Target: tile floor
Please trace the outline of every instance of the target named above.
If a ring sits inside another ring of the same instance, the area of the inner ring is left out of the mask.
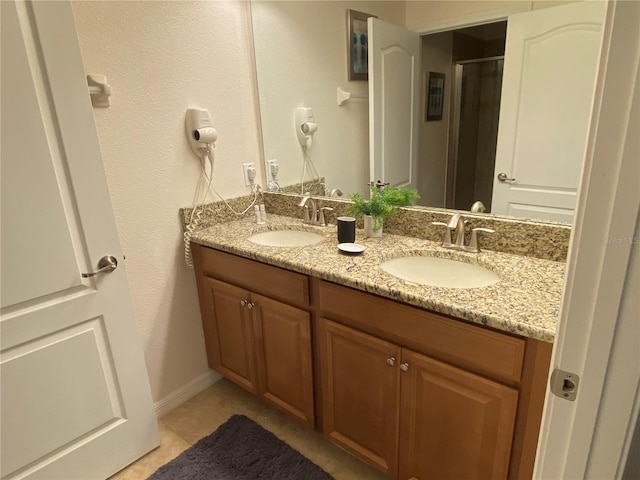
[[[144,480],[158,468],[177,456],[201,438],[209,434],[234,414],[243,414],[255,421],[300,452],[333,476],[337,480],[389,480],[385,476],[332,444],[322,437],[288,416],[265,403],[226,379],[222,379],[166,415],[159,419],[161,446],[110,478],[110,480]]]

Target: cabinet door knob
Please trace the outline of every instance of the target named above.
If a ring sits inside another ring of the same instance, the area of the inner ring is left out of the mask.
[[[247,303],[247,307],[250,309],[252,309],[255,305],[252,301],[251,303]]]
[[[393,367],[395,364],[395,359],[394,357],[390,357],[386,359],[386,364],[391,367]]]
[[[409,368],[409,364],[407,362],[400,364],[400,370],[403,372],[408,372]]]
[[[243,300],[240,301],[241,306],[243,307],[247,306],[248,301],[247,303],[247,301],[243,299]]]

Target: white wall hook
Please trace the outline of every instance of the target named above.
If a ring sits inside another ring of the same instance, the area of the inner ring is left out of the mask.
[[[111,87],[107,82],[105,75],[89,74],[87,77],[88,88],[93,107],[106,108],[110,106]]]
[[[350,92],[345,91],[339,87],[337,89],[337,105],[342,106],[346,102],[352,98],[364,99],[368,99],[368,95],[364,94],[363,95],[359,94],[353,94]]]

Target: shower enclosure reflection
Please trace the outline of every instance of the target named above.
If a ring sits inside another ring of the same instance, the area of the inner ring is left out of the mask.
[[[449,169],[447,173],[450,186],[445,207],[456,209],[468,209],[476,201],[481,201],[490,213],[493,187],[493,177],[495,161],[503,67],[503,56],[469,60],[457,63],[455,67],[453,114],[453,150]]]
[[[418,189],[424,205],[469,210],[475,201],[481,201],[490,212],[497,138],[507,24],[505,21],[432,34],[422,36],[422,76],[427,79],[431,71],[445,72],[444,110],[442,121],[423,121],[419,133],[418,176]]]

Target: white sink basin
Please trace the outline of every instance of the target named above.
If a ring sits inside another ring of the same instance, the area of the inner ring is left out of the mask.
[[[254,243],[265,246],[286,247],[297,247],[310,245],[318,243],[324,240],[323,236],[315,233],[303,231],[291,230],[275,230],[256,234],[248,238],[248,240]]]
[[[383,262],[380,266],[385,272],[412,283],[431,286],[451,288],[475,288],[488,286],[496,283],[501,280],[496,274],[482,267],[455,260],[428,256],[408,256],[390,260]]]

